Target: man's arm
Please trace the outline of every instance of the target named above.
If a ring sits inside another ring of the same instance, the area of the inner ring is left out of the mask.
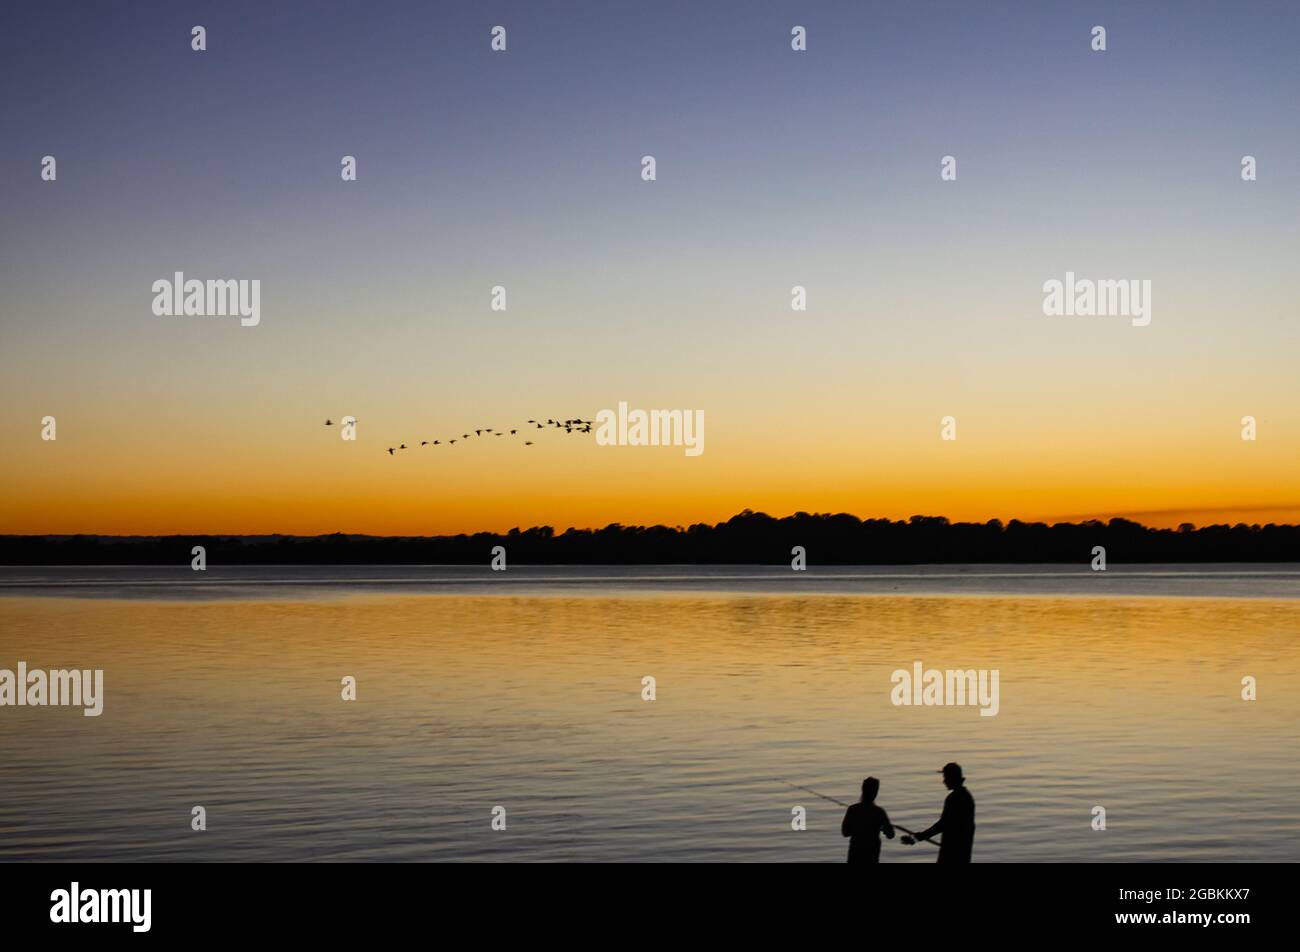
[[[853,812],[853,808],[849,807],[844,816],[842,822],[841,831],[843,837],[850,837],[852,834],[850,823],[850,819]]]
[[[930,839],[935,835],[944,831],[946,822],[951,819],[950,810],[950,805],[951,795],[945,801],[941,816],[937,822],[925,831],[916,834],[916,839]]]
[[[890,822],[886,812],[882,808],[881,812],[882,820],[882,831],[888,839],[893,839],[895,834],[894,828]]]

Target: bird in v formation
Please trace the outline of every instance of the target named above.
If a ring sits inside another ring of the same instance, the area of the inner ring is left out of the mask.
[[[575,417],[568,419],[548,418],[543,422],[536,419],[529,419],[527,423],[540,430],[551,428],[569,434],[591,432],[593,421]],[[507,436],[507,432],[489,427],[480,427],[473,430],[473,437],[468,432],[461,435],[460,440],[465,441],[474,438],[480,438],[487,434],[497,437]],[[456,438],[446,439],[421,440],[418,446],[450,446],[458,442]],[[408,445],[404,442],[395,447],[387,447],[386,452],[391,456],[395,456],[396,452],[408,449]],[[518,436],[521,425],[508,430],[508,436]],[[528,446],[535,445],[533,440],[523,440],[521,445]],[[327,418],[324,425],[334,426],[332,419]]]

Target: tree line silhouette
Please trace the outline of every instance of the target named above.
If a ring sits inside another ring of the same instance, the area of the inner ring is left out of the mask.
[[[609,525],[600,529],[568,529],[558,534],[549,526],[446,536],[374,536],[338,533],[318,536],[246,535],[101,536],[93,535],[0,535],[0,565],[172,564],[189,560],[192,546],[203,545],[210,563],[218,564],[486,564],[493,546],[505,546],[512,564],[789,564],[793,546],[804,546],[809,564],[1077,563],[1091,561],[1094,546],[1103,546],[1114,563],[1243,562],[1300,562],[1300,525],[1181,525],[1177,530],[1151,528],[1126,519],[1051,524],[993,520],[983,523],[954,523],[943,517],[914,516],[907,520],[861,519],[853,515],[797,513],[781,518],[746,510],[724,522],[683,527]]]

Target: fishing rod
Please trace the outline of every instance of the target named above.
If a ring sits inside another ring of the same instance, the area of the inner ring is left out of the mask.
[[[780,778],[773,778],[778,782],[783,783],[796,789],[802,790],[820,798],[847,808],[851,805],[835,798],[827,796],[807,787],[796,784]]]
[[[835,798],[823,794],[811,788],[793,783],[781,778],[773,778],[773,779],[790,787],[804,791],[825,800],[847,808],[851,805]],[[916,833],[896,823],[891,823],[893,827],[903,833],[913,842],[924,841],[936,846],[941,846],[940,842],[927,838],[922,838]],[[905,839],[908,845],[912,845]]]

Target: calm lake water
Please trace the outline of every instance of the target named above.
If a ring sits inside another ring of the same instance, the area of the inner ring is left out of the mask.
[[[945,794],[936,770],[949,760],[962,763],[977,804],[976,861],[1300,861],[1300,570],[1295,566],[1114,567],[1103,575],[1076,566],[772,569],[741,567],[548,568],[272,567],[192,571],[172,568],[0,569],[0,668],[104,668],[105,712],[85,718],[77,708],[0,707],[0,860],[580,860],[843,861],[842,808],[780,783],[779,777],[849,801],[867,773],[882,779],[879,801],[895,821],[914,828],[936,820]],[[918,660],[928,668],[998,669],[1001,707],[993,718],[970,706],[894,706],[890,674]],[[891,843],[882,851],[885,862],[932,862],[933,847]],[[193,805],[207,807],[207,832],[189,830]],[[340,700],[340,678],[356,677],[358,700]],[[1241,700],[1241,678],[1257,678],[1259,700]],[[807,831],[791,830],[792,807],[807,808]],[[657,700],[641,701],[643,675],[657,679]],[[506,807],[507,830],[492,831],[492,807]],[[1090,829],[1094,805],[1107,809],[1106,831]]]

